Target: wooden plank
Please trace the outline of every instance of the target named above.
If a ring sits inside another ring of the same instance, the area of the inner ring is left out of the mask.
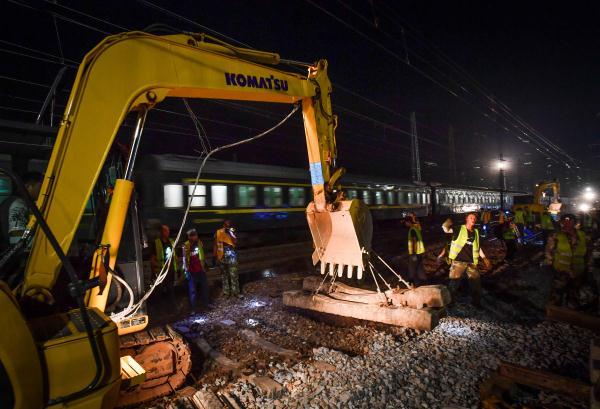
[[[580,381],[554,374],[546,371],[528,368],[505,362],[500,362],[499,370],[499,374],[520,384],[540,389],[548,390],[582,399],[588,399],[591,389],[590,385]]]
[[[283,293],[283,303],[287,306],[310,310],[319,312],[365,320],[379,322],[392,325],[412,328],[420,330],[430,330],[437,326],[442,310],[430,309],[431,308],[418,309],[394,306],[382,306],[371,304],[362,304],[346,301],[334,299],[320,294],[316,295],[308,294],[301,291],[287,291]]]
[[[595,332],[600,332],[600,317],[597,317],[564,307],[550,304],[546,304],[546,315],[547,319],[554,321],[567,323],[574,326],[589,329]]]
[[[243,337],[252,343],[252,344],[272,353],[277,355],[289,358],[296,358],[300,355],[298,351],[291,350],[283,348],[263,338],[257,333],[248,329],[244,329],[239,332]]]

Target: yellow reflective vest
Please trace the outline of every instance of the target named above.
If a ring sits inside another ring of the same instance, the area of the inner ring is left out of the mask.
[[[554,228],[552,220],[550,216],[550,215],[542,213],[540,217],[540,223],[543,230],[554,230]]]
[[[468,231],[465,225],[462,225],[460,229],[458,237],[454,240],[451,243],[449,254],[449,259],[455,260],[458,255],[466,243],[468,239]],[[480,246],[479,243],[479,233],[477,229],[474,229],[474,237],[472,249],[473,253],[473,264],[476,265],[478,264]]]
[[[422,254],[425,252],[425,248],[422,236],[421,228],[411,227],[408,232],[408,255],[417,254]],[[416,248],[413,248],[413,241],[411,237],[411,233],[413,230],[416,238]]]
[[[514,222],[517,224],[525,224],[525,218],[524,211],[519,209],[514,212]]]
[[[161,238],[157,238],[155,241],[156,257],[158,267],[161,271],[166,261],[165,259],[164,248]],[[175,271],[179,270],[178,269],[177,258],[173,253],[172,256],[173,260],[172,260],[171,264]],[[171,245],[171,251],[173,252],[175,251],[174,242],[172,239],[168,239]]]
[[[557,239],[554,254],[553,266],[555,270],[560,272],[580,274],[585,271],[585,257],[587,250],[585,233],[581,231],[577,230],[577,242],[575,248],[572,249],[568,236],[562,232],[557,233],[556,238]]]

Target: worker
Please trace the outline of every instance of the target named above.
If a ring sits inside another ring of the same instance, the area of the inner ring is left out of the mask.
[[[514,211],[514,222],[516,225],[518,229],[521,236],[522,237],[523,235],[526,217],[525,216],[525,212],[523,209],[519,208]]]
[[[535,214],[532,209],[526,206],[524,209],[525,215],[525,224],[530,230],[534,228],[533,227],[535,223]]]
[[[509,263],[513,260],[518,248],[517,246],[519,234],[518,228],[517,227],[513,220],[509,220],[508,222],[504,223],[503,234],[503,241],[506,248],[506,252],[505,261]]]
[[[480,247],[479,233],[475,226],[478,217],[473,213],[468,213],[465,219],[465,224],[461,225],[460,229],[455,229],[449,253],[449,257],[452,262],[449,275],[449,289],[454,300],[456,297],[458,288],[462,277],[465,272],[468,276],[471,296],[471,303],[478,308],[481,304],[481,285],[479,272],[477,266],[480,257],[488,270],[492,265]]]
[[[200,287],[201,303],[206,309],[209,305],[208,282],[206,272],[205,257],[202,243],[195,228],[187,231],[188,240],[184,244],[182,249],[183,257],[182,256],[185,276],[188,282],[188,292],[190,305],[192,310],[197,309],[197,292],[198,286]]]
[[[228,297],[231,296],[242,298],[240,291],[237,267],[238,262],[236,249],[237,243],[237,238],[235,234],[235,230],[232,226],[231,221],[225,220],[222,228],[215,232],[213,254],[215,259],[221,271],[222,277],[222,282],[223,294]]]
[[[22,198],[16,195],[11,195],[4,200],[0,206],[2,222],[1,227],[1,234],[0,251],[3,251],[15,245],[25,233],[29,219],[29,210]],[[39,195],[43,179],[43,175],[38,172],[29,172],[23,176],[22,180],[26,190],[33,201],[36,201]]]
[[[546,246],[548,239],[550,235],[554,230],[554,225],[551,217],[548,211],[544,211],[540,216],[540,224],[542,231],[542,235],[543,245]]]
[[[488,233],[490,220],[491,220],[491,213],[488,209],[484,208],[481,213],[482,231],[483,229],[482,236],[482,237],[486,237]]]
[[[168,296],[170,301],[174,301],[174,287],[176,279],[176,275],[179,270],[176,255],[173,254],[175,249],[174,244],[174,240],[170,238],[170,228],[166,225],[161,225],[161,233],[159,237],[155,239],[151,257],[151,268],[154,280],[161,273],[166,263],[171,259],[170,265],[167,274],[162,282],[162,293]]]
[[[425,282],[427,278],[423,266],[423,255],[425,252],[425,248],[423,240],[421,226],[415,214],[413,214],[406,217],[405,221],[405,225],[408,229],[408,234],[407,243],[409,259],[408,265],[409,275],[409,279],[414,285],[419,285]]]
[[[552,288],[549,303],[561,305],[568,301],[569,294],[576,291],[583,282],[585,277],[587,248],[587,240],[584,232],[575,228],[576,219],[574,215],[570,214],[565,214],[561,216],[559,224],[560,230],[551,235],[548,239],[545,251],[544,265],[552,271],[553,275]]]
[[[444,233],[444,246],[441,251],[437,257],[437,261],[439,266],[443,264],[443,259],[446,255],[446,260],[449,252],[450,244],[452,242],[453,234],[453,221],[451,218],[447,218],[442,225],[442,229]]]

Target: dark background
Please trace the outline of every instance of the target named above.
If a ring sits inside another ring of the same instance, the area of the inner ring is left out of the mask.
[[[236,45],[277,52],[286,59],[308,62],[321,58],[329,59],[329,74],[334,86],[333,103],[341,122],[337,134],[340,161],[350,172],[411,179],[410,156],[410,113],[415,110],[424,180],[494,186],[498,186],[498,174],[495,164],[501,151],[508,161],[507,187],[528,190],[538,180],[558,178],[566,194],[576,195],[584,184],[598,185],[600,152],[599,121],[599,9],[590,2],[569,2],[554,7],[545,2],[497,2],[365,1],[175,1],[36,1],[16,0],[1,2],[3,23],[0,47],[0,119],[34,122],[50,86],[62,64],[70,65],[58,93],[54,124],[60,118],[79,62],[85,53],[107,35],[126,30],[141,30],[153,23],[164,23],[179,30],[206,31]],[[272,126],[290,110],[288,106],[198,100],[190,102],[214,146],[251,136]],[[151,112],[142,144],[142,152],[194,154],[200,149],[196,131],[181,101],[172,99]],[[222,159],[307,167],[301,116],[297,114],[286,126],[259,141],[219,155]],[[452,124],[456,149],[456,174],[449,168],[448,129]],[[126,142],[133,118],[128,118],[121,133]],[[298,68],[284,65],[280,69],[293,70]]]

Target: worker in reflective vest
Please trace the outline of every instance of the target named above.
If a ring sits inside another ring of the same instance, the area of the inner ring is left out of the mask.
[[[480,247],[479,233],[475,226],[478,217],[473,213],[469,213],[466,217],[465,222],[460,228],[454,230],[454,234],[449,253],[449,257],[452,261],[449,276],[449,289],[455,301],[462,276],[466,272],[469,282],[472,304],[477,307],[481,305],[481,290],[480,275],[477,266],[480,257],[487,268],[491,268],[491,264]]]
[[[489,229],[489,225],[491,218],[491,213],[488,209],[483,209],[481,213],[481,220],[483,233],[482,231],[482,237],[486,237],[488,233]]]
[[[216,261],[221,271],[222,279],[222,288],[224,296],[233,296],[241,298],[238,274],[238,264],[236,247],[237,243],[237,238],[233,227],[231,221],[225,220],[222,228],[218,230],[215,234],[213,253]]]
[[[570,214],[565,214],[561,217],[560,224],[560,230],[549,237],[545,252],[545,257],[544,264],[553,271],[553,281],[550,299],[550,303],[561,305],[565,303],[573,304],[577,304],[576,296],[576,292],[583,282],[585,278],[586,266],[586,256],[588,253],[588,246],[587,239],[583,231],[575,229],[575,217]]]
[[[515,223],[512,221],[507,222],[509,223],[505,223],[503,234],[503,240],[506,246],[506,252],[505,261],[510,262],[513,260],[517,250],[517,242],[519,235],[519,233]]]
[[[530,229],[535,223],[535,214],[529,207],[525,207],[524,209],[525,225],[529,227]]]
[[[427,278],[423,266],[423,256],[425,252],[425,248],[422,236],[422,232],[420,224],[415,214],[411,214],[405,218],[405,225],[408,229],[407,246],[409,258],[408,263],[409,279],[414,285],[419,285],[425,282]]]
[[[542,231],[542,237],[544,246],[546,246],[548,239],[550,235],[554,230],[554,225],[551,217],[549,213],[550,212],[544,211],[540,216],[540,224]]]
[[[162,225],[160,237],[155,239],[153,251],[151,255],[151,268],[153,276],[151,281],[154,281],[162,271],[166,263],[171,259],[170,265],[165,277],[161,285],[161,292],[168,295],[170,301],[174,301],[174,293],[175,277],[179,270],[176,256],[173,254],[175,249],[174,242],[170,237],[170,228],[166,225]],[[148,286],[150,283],[146,283]]]
[[[188,294],[190,305],[193,311],[197,309],[197,297],[198,289],[200,289],[200,295],[201,307],[205,308],[209,308],[209,292],[205,259],[203,245],[199,238],[197,231],[191,228],[187,233],[188,240],[183,244],[183,262],[185,275],[188,283]]]
[[[525,223],[525,214],[524,210],[520,209],[516,209],[514,213],[514,222],[516,225],[522,237]]]

